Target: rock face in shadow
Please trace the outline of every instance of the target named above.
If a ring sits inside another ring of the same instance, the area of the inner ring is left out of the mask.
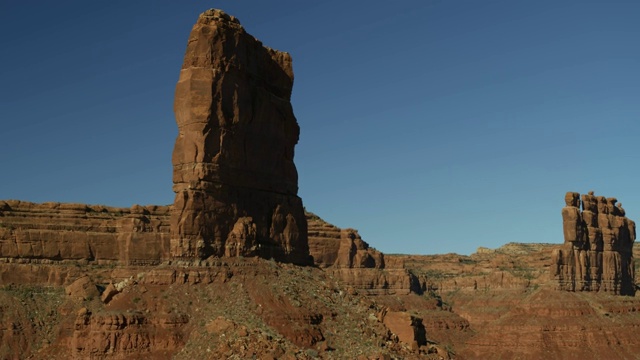
[[[173,153],[173,189],[176,194],[171,217],[171,254],[174,258],[193,259],[215,256],[258,256],[298,264],[310,264],[307,238],[307,226],[301,199],[297,195],[298,174],[293,161],[294,149],[299,137],[299,129],[290,101],[293,82],[293,74],[290,54],[268,48],[244,30],[237,19],[213,8],[201,14],[191,32],[175,94],[174,111],[179,130]]]
[[[554,251],[553,256],[552,274],[557,283],[557,288],[561,290],[576,291],[601,291],[624,295],[635,295],[633,251],[633,245],[636,235],[634,222],[625,216],[625,211],[615,198],[606,198],[602,196],[595,196],[592,191],[585,195],[573,192],[568,192],[565,197],[566,206],[562,210],[564,236],[565,242],[562,248]]]

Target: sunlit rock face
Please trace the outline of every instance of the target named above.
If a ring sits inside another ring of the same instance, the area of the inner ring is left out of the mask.
[[[299,137],[299,129],[290,101],[293,82],[293,74],[290,54],[267,48],[246,32],[237,19],[213,8],[201,14],[191,32],[175,95],[174,109],[179,131],[173,153],[173,189],[176,194],[171,217],[171,255],[175,258],[203,258],[211,256],[259,256],[284,262],[311,264],[307,239],[307,225],[301,199],[297,196],[298,176],[294,161],[294,149]]]
[[[156,264],[169,257],[169,220],[170,206],[143,206],[135,205],[130,208],[120,208],[107,206],[52,202],[40,204],[16,200],[0,201],[0,258],[10,262],[17,261],[40,263],[47,263],[53,261],[72,261],[100,263],[116,263],[130,265],[151,265]],[[4,275],[19,280],[24,274],[16,274],[9,272]]]
[[[562,248],[553,252],[552,274],[557,283],[557,289],[572,291],[603,291],[623,295],[635,295],[634,266],[632,250],[635,239],[635,223],[626,217],[624,210],[616,198],[606,198],[602,196],[595,196],[593,192],[583,195],[573,192],[568,192],[565,197],[566,206],[562,210],[564,237],[565,241]]]

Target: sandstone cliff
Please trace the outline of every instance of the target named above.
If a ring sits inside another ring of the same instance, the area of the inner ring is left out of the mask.
[[[171,255],[177,258],[205,258],[209,256],[257,256],[301,264],[310,264],[306,223],[301,199],[297,195],[297,172],[293,161],[295,145],[299,136],[299,128],[290,103],[293,80],[290,54],[268,48],[244,30],[237,19],[219,10],[212,9],[201,14],[191,32],[175,95],[174,109],[179,131],[173,153],[173,176],[175,199],[171,217]]]
[[[339,279],[343,284],[352,288],[370,295],[395,294],[407,294],[411,292],[422,292],[417,280],[404,266],[403,262],[394,260],[386,261],[384,254],[369,246],[354,229],[341,229],[323,220],[315,214],[307,213],[309,244],[310,253],[313,257],[315,264]]]
[[[313,213],[306,213],[308,225],[308,233],[309,249],[316,265],[322,268],[332,267],[339,268],[385,268],[384,256],[382,253],[371,247],[362,239],[356,230],[352,229],[341,229],[325,221]]]
[[[136,205],[130,208],[119,208],[97,205],[54,203],[37,204],[23,201],[0,201],[0,259],[14,259],[11,261],[59,261],[63,260],[88,261],[99,263],[118,262],[122,264],[156,264],[169,256],[169,218],[170,206],[142,206]]]
[[[564,237],[564,246],[553,253],[553,274],[558,289],[573,291],[602,291],[625,295],[634,295],[635,291],[633,255],[632,251],[635,238],[635,223],[625,216],[625,211],[615,198],[606,198],[602,196],[594,196],[593,192],[581,196],[577,193],[570,192],[565,195],[566,206],[562,210]],[[582,211],[579,210],[582,203]]]

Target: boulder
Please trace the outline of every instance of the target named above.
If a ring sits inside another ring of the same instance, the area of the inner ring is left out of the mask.
[[[113,297],[119,293],[118,289],[115,287],[113,283],[109,283],[106,287],[101,296],[101,301],[106,304],[110,302]]]
[[[426,331],[422,323],[422,319],[414,316],[406,312],[400,311],[388,311],[387,309],[383,309],[378,315],[379,320],[395,335],[397,336],[399,341],[417,348],[418,347],[427,344],[426,337]]]
[[[97,287],[94,281],[88,276],[82,276],[73,282],[65,288],[65,293],[70,297],[75,300],[83,301],[84,300],[90,300],[99,296],[99,292]]]

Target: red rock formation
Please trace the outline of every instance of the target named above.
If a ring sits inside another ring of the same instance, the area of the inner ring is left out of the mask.
[[[402,261],[386,261],[383,253],[369,246],[354,229],[341,229],[323,220],[313,213],[307,213],[309,241],[309,249],[316,265],[320,267],[340,280],[342,284],[370,295],[399,294],[407,294],[413,291],[421,292],[417,283],[417,278],[405,269]]]
[[[99,291],[95,283],[91,280],[89,276],[82,276],[66,287],[65,291],[67,295],[76,300],[89,300],[100,295]]]
[[[617,198],[594,197],[593,192],[582,196],[582,211],[580,211],[580,193],[568,192],[565,197],[566,206],[562,211],[564,236],[565,242],[562,248],[554,251],[552,272],[558,289],[573,291],[602,291],[625,295],[635,295],[634,275],[635,271],[632,252],[635,239],[635,223],[626,217],[621,204],[616,205]]]
[[[169,257],[169,206],[153,206],[143,207],[135,204],[132,208],[119,208],[78,204],[52,203],[37,204],[28,202],[10,200],[0,202],[0,258],[6,258],[43,261],[48,260],[67,260],[105,262],[119,262],[123,264],[154,264]]]
[[[263,46],[258,40],[246,33],[238,21],[218,10],[210,10],[201,14],[191,33],[176,92],[174,108],[179,131],[173,154],[175,203],[172,207],[133,207],[129,209],[57,203],[36,204],[14,201],[0,202],[0,257],[15,259],[96,261],[101,262],[115,261],[127,264],[150,264],[173,258],[196,259],[211,256],[258,256],[299,264],[310,264],[307,237],[307,227],[301,200],[297,195],[297,172],[293,162],[294,148],[300,132],[290,102],[293,79],[290,55]],[[170,223],[171,233],[166,234]]]
[[[148,316],[138,313],[93,314],[84,307],[78,313],[75,321],[73,333],[70,340],[71,359],[106,358],[125,359],[135,356],[140,357],[145,354],[152,358],[162,358],[161,354],[170,354],[184,346],[186,334],[184,328],[188,321],[188,316],[177,314],[168,314],[160,316]]]
[[[341,229],[323,220],[316,215],[311,213],[307,213],[309,250],[313,258],[316,265],[322,268],[332,267],[339,268],[385,268],[384,254],[371,247],[360,237],[356,229]]]
[[[379,320],[401,341],[416,348],[423,345],[426,345],[426,332],[421,319],[414,316],[406,312],[390,311],[388,309],[384,309],[377,314]]]
[[[16,201],[0,202],[0,285],[0,358],[76,359],[257,358],[418,358],[448,358],[450,346],[462,358],[633,358],[640,350],[637,334],[640,310],[638,298],[552,290],[548,286],[551,249],[533,244],[511,244],[497,250],[485,250],[471,256],[385,256],[365,243],[354,229],[339,229],[310,214],[309,244],[292,156],[299,131],[289,103],[292,75],[289,55],[265,48],[243,30],[236,19],[214,10],[204,13],[193,28],[176,94],[176,118],[180,129],[173,157],[176,198],[174,207],[134,207],[127,209],[75,204],[34,204]],[[615,200],[583,195],[583,212],[578,210],[578,196],[571,192],[563,214],[566,244],[554,254],[555,283],[561,288],[629,293],[634,280],[630,247],[635,239],[635,226]],[[309,261],[309,251],[321,269],[267,261],[256,256],[302,264]],[[425,327],[429,331],[431,347],[423,347]],[[212,255],[227,259],[202,258]]]
[[[171,255],[177,258],[205,258],[209,256],[258,256],[305,265],[310,262],[307,239],[307,228],[301,199],[297,195],[297,172],[293,161],[295,145],[299,136],[299,128],[290,103],[293,80],[290,54],[264,47],[262,43],[246,32],[237,19],[213,8],[201,14],[191,32],[175,95],[174,109],[179,132],[173,153],[173,187],[176,194],[171,220]]]

